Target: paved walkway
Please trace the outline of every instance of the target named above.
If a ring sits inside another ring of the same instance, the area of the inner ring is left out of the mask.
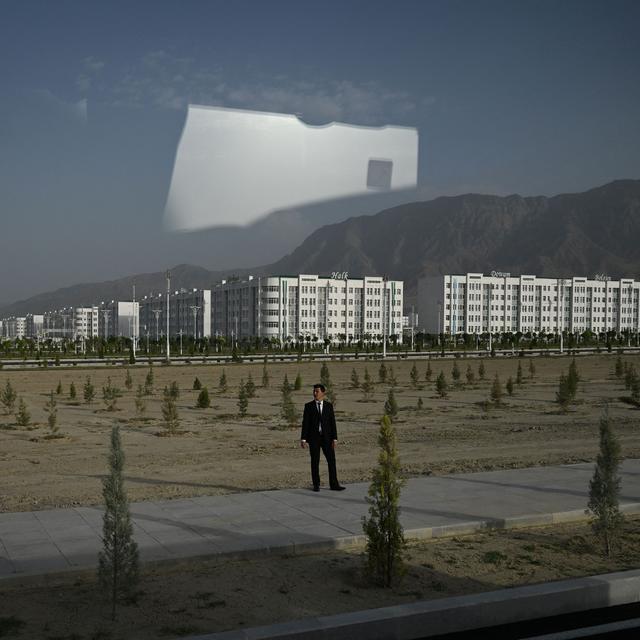
[[[166,560],[221,553],[263,553],[276,550],[293,552],[306,548],[349,545],[362,540],[361,518],[367,513],[366,495],[368,483],[350,484],[345,492],[323,490],[317,494],[307,489],[296,489],[135,503],[131,505],[135,534],[143,561]],[[408,537],[431,537],[469,532],[489,526],[506,527],[541,524],[582,519],[588,499],[588,484],[593,472],[593,464],[570,465],[410,479],[403,491],[401,518]],[[0,514],[0,579],[18,576],[94,567],[101,547],[102,511],[97,506],[65,509]],[[640,512],[640,459],[624,462],[621,502],[625,511]]]

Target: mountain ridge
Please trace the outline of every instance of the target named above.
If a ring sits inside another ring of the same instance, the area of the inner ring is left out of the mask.
[[[171,288],[207,288],[230,273],[240,276],[252,275],[312,273],[328,274],[334,271],[348,271],[354,277],[365,275],[385,275],[391,278],[405,280],[406,303],[413,302],[419,276],[449,273],[484,272],[494,270],[554,277],[608,273],[615,277],[640,277],[640,180],[615,180],[584,192],[546,196],[464,194],[456,196],[443,196],[427,201],[402,204],[372,215],[355,216],[320,228],[310,234],[295,250],[273,263],[252,268],[213,271],[183,263],[172,269]],[[151,272],[98,283],[82,283],[35,296],[0,308],[0,316],[40,313],[49,309],[95,303],[105,300],[131,298],[132,285],[136,284],[137,298],[166,290],[164,272]]]

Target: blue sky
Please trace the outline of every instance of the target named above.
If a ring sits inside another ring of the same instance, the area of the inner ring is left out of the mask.
[[[344,2],[42,2],[3,0],[0,34],[0,273],[14,273],[18,263],[21,273],[0,283],[0,303],[81,281],[110,279],[138,271],[152,271],[177,262],[192,262],[187,241],[167,259],[173,241],[158,229],[177,143],[188,103],[301,113],[310,122],[340,121],[374,125],[395,124],[418,127],[421,141],[419,181],[424,198],[470,191],[501,194],[544,195],[583,190],[619,178],[640,178],[640,37],[640,3],[632,1],[498,2],[485,1]],[[209,267],[252,266],[248,264],[221,264],[212,256],[194,261]]]

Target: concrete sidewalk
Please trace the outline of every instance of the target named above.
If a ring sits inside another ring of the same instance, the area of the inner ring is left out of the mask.
[[[316,494],[306,488],[131,504],[135,535],[143,561],[180,559],[211,554],[288,552],[345,546],[363,541],[361,519],[369,511],[365,499],[368,483],[351,484],[344,493],[324,490]],[[584,519],[593,464],[592,463],[410,479],[404,489],[401,500],[401,517],[407,536],[424,538],[470,532],[487,527],[513,527]],[[96,506],[65,509],[0,514],[0,579],[95,567],[101,546],[102,510]],[[640,459],[625,460],[623,467],[621,503],[625,512],[640,512]]]

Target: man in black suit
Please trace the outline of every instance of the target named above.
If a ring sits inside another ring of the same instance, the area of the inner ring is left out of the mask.
[[[303,416],[301,439],[301,447],[305,448],[308,443],[311,461],[311,470],[313,486],[313,491],[318,492],[320,485],[319,463],[321,449],[327,461],[329,473],[330,490],[341,491],[346,489],[338,483],[335,454],[335,448],[337,444],[337,433],[335,416],[332,404],[325,399],[326,390],[324,384],[315,384],[313,388],[314,400],[305,404]]]

